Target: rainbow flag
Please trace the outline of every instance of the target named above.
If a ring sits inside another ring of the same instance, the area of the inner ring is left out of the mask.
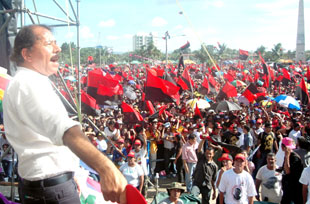
[[[0,68],[0,113],[4,112],[3,111],[2,104],[3,97],[4,95],[4,91],[5,91],[8,84],[12,78],[10,75],[6,74],[7,70],[1,67]]]
[[[81,168],[75,172],[75,177],[80,188],[80,200],[81,204],[117,204],[109,201],[105,201],[101,191],[101,188],[100,183],[94,180],[90,177],[89,176],[89,170],[84,169],[82,165]]]

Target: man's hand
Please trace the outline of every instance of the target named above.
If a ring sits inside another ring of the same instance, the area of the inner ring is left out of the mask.
[[[256,197],[257,201],[261,201],[260,198],[259,194],[258,194],[254,197]]]
[[[216,198],[216,191],[213,191],[212,198],[212,200],[215,200]]]
[[[286,147],[285,150],[285,157],[288,158],[289,158],[290,155],[292,150],[290,148]]]
[[[125,189],[127,184],[126,180],[119,170],[115,166],[112,161],[105,156],[95,147],[89,141],[85,135],[84,135],[79,126],[73,126],[66,131],[63,137],[64,144],[69,147],[72,152],[74,153],[89,166],[99,173],[100,177],[101,190],[105,199],[105,200],[119,203],[124,204],[126,203],[126,193]]]
[[[115,201],[121,204],[125,204],[126,202],[126,193],[125,188],[127,184],[126,180],[119,170],[114,166],[112,166],[114,167],[107,171],[102,174],[100,174],[100,178],[101,190],[105,200],[115,202]]]

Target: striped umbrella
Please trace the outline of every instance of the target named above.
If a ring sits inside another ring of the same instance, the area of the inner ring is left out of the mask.
[[[246,83],[242,82],[244,81],[239,80],[235,80],[231,82],[232,85],[236,87],[241,87],[242,85],[242,87],[246,86]]]

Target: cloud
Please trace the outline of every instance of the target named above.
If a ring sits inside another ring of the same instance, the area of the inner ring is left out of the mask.
[[[155,27],[160,27],[164,26],[168,24],[166,20],[160,17],[155,17],[152,21],[152,26]]]
[[[216,1],[212,2],[212,5],[217,8],[222,8],[224,6],[224,2],[222,1]]]
[[[107,39],[110,40],[117,40],[121,38],[117,36],[116,36],[107,36]]]
[[[115,26],[115,21],[112,19],[110,19],[106,21],[101,21],[99,24],[100,27],[111,27]]]
[[[148,35],[149,35],[149,33],[145,32],[138,32],[135,34],[141,36]]]
[[[125,34],[124,33],[123,38],[128,39],[130,39],[134,36],[131,34]]]
[[[72,39],[75,34],[74,32],[69,31],[65,36],[66,39]]]
[[[206,9],[211,7],[220,8],[224,7],[225,5],[223,1],[219,0],[214,0],[216,1],[205,1],[202,5],[202,7]]]
[[[183,26],[182,25],[178,25],[173,28],[174,30],[178,30],[183,29]]]
[[[94,34],[92,33],[91,32],[89,27],[87,26],[81,26],[80,32],[82,40],[83,39],[85,39],[94,38]]]

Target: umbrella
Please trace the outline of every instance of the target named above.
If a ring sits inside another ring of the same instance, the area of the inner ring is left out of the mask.
[[[189,60],[184,60],[184,64],[195,64],[197,63],[193,61],[188,59]]]
[[[237,104],[236,103],[224,100],[224,101],[219,102],[212,105],[211,108],[214,109],[214,110],[219,112],[220,111],[228,111],[241,110],[242,108]]]
[[[271,106],[272,104],[272,102],[268,100],[265,100],[261,101],[262,106],[265,106],[263,107],[267,106]]]
[[[292,109],[300,110],[300,106],[297,100],[290,96],[284,95],[280,95],[276,97],[275,100],[278,104],[282,106],[287,108]]]
[[[68,80],[73,82],[77,81],[74,76],[68,76],[63,79]]]
[[[249,101],[245,96],[241,95],[237,98],[240,105],[241,103],[245,104],[247,107],[249,105]]]
[[[131,100],[135,100],[137,97],[136,93],[133,88],[129,86],[126,86],[123,88],[124,92],[124,96],[125,96]]]
[[[142,64],[140,63],[142,62],[135,60],[130,63],[131,64]]]
[[[212,102],[210,103],[214,102],[206,96],[203,98],[208,102]]]
[[[231,84],[236,87],[245,86],[247,85],[242,81],[240,80],[234,80],[234,82],[233,80]]]
[[[210,104],[204,99],[200,99],[194,98],[196,99],[191,99],[186,102],[187,106],[188,105],[188,103],[193,110],[196,106],[197,103],[199,109],[205,109],[210,107]]]

